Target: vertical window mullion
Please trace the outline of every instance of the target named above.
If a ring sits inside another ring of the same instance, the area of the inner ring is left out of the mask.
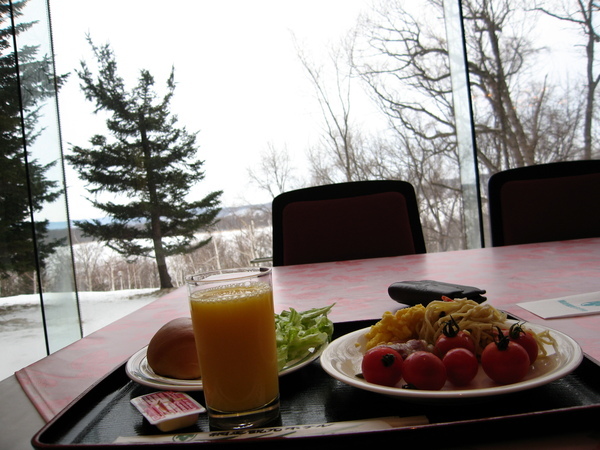
[[[478,248],[484,246],[483,220],[481,196],[477,160],[473,113],[470,92],[469,78],[463,22],[460,0],[444,0],[444,9],[453,94],[453,103],[456,128],[460,175],[460,179],[463,198],[463,225],[465,232],[467,248]]]

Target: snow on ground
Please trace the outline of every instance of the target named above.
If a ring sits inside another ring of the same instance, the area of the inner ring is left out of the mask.
[[[16,371],[46,356],[46,351],[42,321],[42,315],[38,295],[21,295],[0,298],[0,346],[2,354],[2,365],[0,365],[0,381],[11,375]],[[142,307],[164,294],[161,290],[153,289],[129,290],[102,292],[79,292],[79,298],[83,332],[85,336]]]

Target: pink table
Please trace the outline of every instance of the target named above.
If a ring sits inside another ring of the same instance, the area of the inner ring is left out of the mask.
[[[429,279],[471,285],[486,289],[489,302],[530,322],[543,324],[561,331],[576,339],[588,356],[600,362],[600,315],[544,320],[517,306],[518,302],[600,291],[600,238],[582,240],[416,255],[365,260],[278,267],[274,271],[275,298],[277,311],[293,307],[299,310],[336,303],[329,317],[335,322],[380,318],[385,311],[393,311],[403,306],[388,298],[387,287],[395,281]],[[185,288],[180,288],[128,316],[17,372],[16,376],[26,394],[45,420],[49,420],[96,381],[122,363],[146,344],[159,327],[171,319],[189,314]]]

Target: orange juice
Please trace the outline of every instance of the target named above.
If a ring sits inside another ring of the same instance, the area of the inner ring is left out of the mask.
[[[194,292],[190,296],[191,314],[202,373],[203,386],[206,402],[212,409],[225,412],[246,411],[262,407],[278,397],[278,374],[272,289],[268,283],[257,283],[249,286],[222,287]]]

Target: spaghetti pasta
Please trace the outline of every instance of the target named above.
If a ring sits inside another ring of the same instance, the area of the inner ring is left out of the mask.
[[[555,353],[558,353],[558,346],[556,341],[551,335],[549,330],[546,330],[540,333],[532,333],[537,342],[539,351],[538,358],[541,357],[547,356],[548,353],[545,347],[547,345],[551,345],[554,349]]]
[[[481,304],[465,298],[448,301],[433,301],[426,306],[420,305],[402,309],[395,313],[385,312],[380,321],[371,327],[365,335],[367,339],[366,350],[376,346],[399,342],[404,342],[410,339],[420,339],[434,345],[442,332],[445,324],[452,317],[460,329],[469,333],[475,344],[475,352],[479,357],[485,347],[494,340],[497,332],[497,327],[507,330],[510,326],[505,313],[486,303]],[[541,357],[547,356],[546,345],[556,346],[556,342],[549,332],[538,333],[532,333],[538,343]]]
[[[438,338],[443,332],[444,325],[452,317],[460,329],[470,334],[475,344],[475,354],[480,357],[482,351],[489,343],[494,341],[497,333],[497,327],[507,331],[511,326],[505,313],[484,302],[480,304],[474,301],[466,299],[442,300],[430,302],[426,307],[419,305],[399,310],[395,313],[387,312],[383,314],[382,319],[370,328],[365,335],[367,342],[365,346],[365,350],[381,345],[400,342],[405,342],[411,339],[418,339],[423,340],[430,344],[435,344]],[[540,333],[534,333],[529,330],[538,343],[539,357],[547,356],[546,345],[552,345],[557,352],[556,341],[547,330]]]
[[[468,332],[473,339],[476,349],[476,354],[480,355],[486,345],[494,340],[494,330],[498,327],[506,327],[507,315],[486,303],[480,304],[470,299],[456,299],[452,301],[436,301],[429,303],[425,309],[425,315],[417,330],[418,338],[434,344],[440,335],[446,322],[451,316],[456,322],[461,330]]]

